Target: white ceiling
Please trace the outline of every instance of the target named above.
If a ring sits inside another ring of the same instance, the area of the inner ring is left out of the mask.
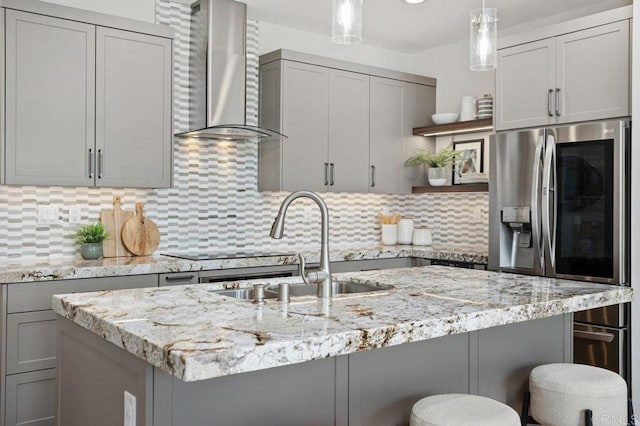
[[[363,11],[363,43],[403,52],[412,53],[447,44],[467,38],[469,30],[469,12],[473,9],[481,7],[481,0],[427,0],[423,3],[411,5],[401,0],[364,0]],[[632,3],[632,0],[486,0],[486,7],[497,7],[499,16],[499,31],[558,15],[573,17],[575,9],[583,9],[576,15],[580,16]],[[331,30],[331,0],[239,0],[248,4],[248,15],[258,20],[317,33],[329,35]]]

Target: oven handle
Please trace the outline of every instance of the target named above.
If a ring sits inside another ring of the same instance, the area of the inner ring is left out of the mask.
[[[574,330],[574,337],[579,339],[595,341],[601,342],[610,343],[614,340],[615,336],[613,333],[603,332],[592,332],[588,331]]]
[[[555,273],[556,219],[555,209],[556,210],[555,194],[557,181],[556,180],[555,166],[556,158],[556,145],[554,135],[550,134],[547,137],[547,144],[544,163],[543,172],[542,206],[543,212],[542,217],[543,233],[543,237],[546,241],[549,251],[549,258],[553,272]],[[550,215],[550,206],[552,194],[554,202],[553,229],[552,228],[552,219]],[[551,184],[552,173],[553,175],[553,188]]]

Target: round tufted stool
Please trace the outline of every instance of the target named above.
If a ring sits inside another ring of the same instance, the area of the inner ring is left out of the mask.
[[[627,384],[617,373],[597,367],[578,364],[566,364],[558,363],[538,366],[531,371],[529,384],[531,416],[542,425],[557,426],[574,426],[588,424],[589,414],[587,410],[592,411],[592,420],[594,425],[627,425]]]
[[[423,398],[413,405],[410,420],[410,426],[520,426],[520,421],[518,414],[510,407],[492,399],[481,396],[462,394],[442,394]]]

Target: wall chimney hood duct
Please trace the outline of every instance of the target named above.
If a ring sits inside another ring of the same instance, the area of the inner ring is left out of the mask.
[[[177,134],[177,136],[230,140],[252,140],[275,136],[284,136],[277,132],[246,124],[246,4],[231,0],[200,0],[191,5],[191,15],[189,67],[189,131]]]

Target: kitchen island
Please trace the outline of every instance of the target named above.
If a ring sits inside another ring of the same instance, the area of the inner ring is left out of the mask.
[[[337,274],[337,278],[383,286],[383,292],[337,295],[330,302],[311,297],[293,298],[289,304],[268,299],[263,306],[214,294],[210,285],[201,285],[54,296],[53,307],[58,315],[59,423],[67,426],[92,424],[97,426],[122,423],[124,390],[136,397],[137,425],[282,424],[406,424],[412,403],[424,395],[442,392],[467,392],[483,394],[516,405],[530,369],[539,363],[571,361],[571,312],[631,301],[632,289],[572,281],[433,266],[417,268]]]

